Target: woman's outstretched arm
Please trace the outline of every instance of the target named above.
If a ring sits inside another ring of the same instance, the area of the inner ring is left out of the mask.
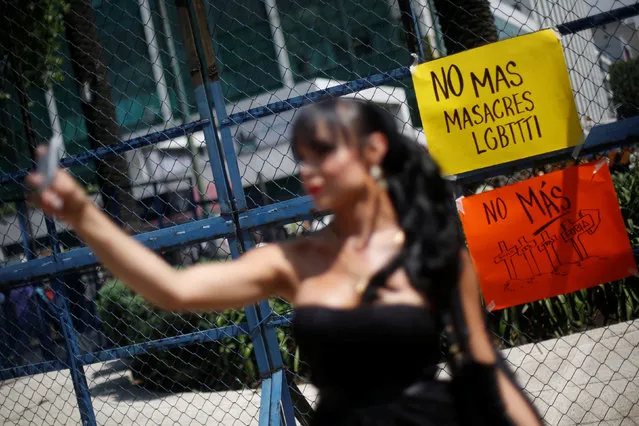
[[[469,333],[469,349],[474,360],[480,364],[497,366],[497,385],[508,416],[517,426],[538,426],[542,424],[539,419],[536,412],[515,382],[506,373],[490,338],[485,322],[483,309],[481,305],[478,279],[468,251],[464,250],[462,254],[462,269],[460,285],[460,291],[465,318]],[[482,392],[482,389],[477,389],[477,392]]]
[[[235,261],[201,264],[181,270],[175,269],[155,253],[125,233],[88,198],[83,188],[64,170],[59,170],[49,189],[32,194],[31,202],[42,209],[45,214],[59,217],[67,222],[93,251],[102,264],[134,291],[159,307],[168,310],[221,310],[242,306],[272,295],[286,296],[293,273],[281,246],[274,244],[250,251]],[[43,177],[39,175],[34,174],[27,176],[27,183],[37,188]]]

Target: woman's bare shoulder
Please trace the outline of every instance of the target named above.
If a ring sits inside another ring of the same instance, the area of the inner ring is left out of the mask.
[[[252,264],[268,265],[269,269],[275,272],[274,280],[278,282],[276,290],[278,295],[289,300],[294,300],[300,285],[307,277],[315,273],[317,265],[321,263],[321,259],[325,259],[328,253],[326,249],[327,243],[326,231],[320,230],[315,232],[299,236],[289,240],[282,240],[275,242],[258,244],[256,248],[247,252],[244,256]]]
[[[312,254],[319,254],[328,250],[329,246],[329,238],[330,232],[327,227],[326,228],[298,236],[293,239],[281,242],[282,249],[291,254],[301,254],[306,256]]]

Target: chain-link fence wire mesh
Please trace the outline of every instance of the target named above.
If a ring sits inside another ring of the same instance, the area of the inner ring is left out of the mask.
[[[594,288],[500,311],[489,313],[488,319],[494,342],[515,373],[519,382],[539,410],[547,424],[637,424],[637,414],[639,367],[637,346],[639,335],[636,300],[637,278],[633,277],[619,282],[605,284]],[[290,322],[294,309],[281,299],[272,299],[274,322],[281,325],[278,333],[283,359],[288,370],[292,398],[299,401],[295,407],[297,418],[311,418],[313,405],[317,403],[317,390],[309,384],[310,372],[301,352],[290,332]],[[331,221],[330,215],[259,229],[253,233],[256,243],[295,238],[323,228]],[[625,220],[632,222],[632,214],[637,214],[633,204],[621,205]],[[444,361],[446,351],[442,349],[442,359],[438,376],[444,379],[450,377]],[[524,179],[525,171],[507,179],[511,183]],[[615,183],[619,186],[624,172],[615,172]],[[636,243],[637,234],[631,232],[631,238]],[[480,190],[491,190],[482,186]]]
[[[45,2],[1,1],[3,27],[9,30],[2,35],[1,111],[2,174],[11,174],[32,166],[35,147],[57,138],[64,140],[63,157],[85,154],[90,150],[134,140],[198,120],[190,71],[186,63],[175,3],[163,0],[134,2],[49,1]],[[97,267],[63,274],[60,293],[48,277],[2,292],[2,317],[7,322],[2,341],[2,369],[69,359],[67,336],[63,336],[58,301],[64,294],[82,354],[245,323],[242,312],[182,315],[161,313],[134,296]],[[237,404],[237,395],[200,398],[201,411],[182,408],[198,402],[178,396],[182,390],[210,392],[254,387],[258,379],[250,341],[244,330],[238,336],[143,354],[129,359],[127,366],[109,374],[109,366],[98,363],[87,367],[86,376],[98,419],[139,423],[144,419],[160,423],[164,417],[183,424],[241,421],[250,424],[258,408],[253,390],[245,396],[246,404]],[[163,228],[218,214],[217,196],[201,132],[163,141],[148,147],[120,153],[105,160],[87,161],[70,169],[99,206],[134,233]],[[67,424],[79,421],[79,413],[68,371],[32,376],[25,385],[4,383],[3,406],[5,420]],[[1,266],[52,256],[52,245],[42,213],[26,206],[21,181],[14,178],[0,190],[2,213]],[[226,261],[229,255],[228,242],[222,238],[169,249],[160,254],[172,265],[178,266],[207,261]],[[54,222],[62,252],[81,246],[81,242],[64,223]],[[116,404],[121,399],[151,401],[170,392],[174,395],[169,414],[149,403]],[[51,400],[55,414],[41,414]],[[50,77],[49,62],[60,65]]]
[[[549,424],[637,424],[636,405],[639,401],[639,369],[637,345],[639,337],[639,327],[636,294],[638,279],[632,277],[622,281],[605,284],[594,288],[500,311],[490,313],[488,319],[495,343],[515,373],[519,382]],[[285,325],[280,347],[290,373],[291,381],[297,385],[290,390],[293,397],[303,395],[305,399],[296,408],[298,415],[307,415],[317,400],[316,390],[309,386],[309,367],[303,362],[304,356],[288,332],[289,317],[280,319]],[[268,228],[255,233],[257,240],[262,242],[265,235],[291,238],[322,228],[331,218],[325,217],[320,220],[314,219]],[[632,224],[636,209],[633,202],[624,204],[626,191],[638,188],[627,183],[628,172],[625,167],[635,167],[635,160],[614,173],[615,184],[620,194],[622,211],[627,223]],[[506,177],[494,178],[494,188],[538,175],[531,169]],[[473,190],[467,190],[467,195],[493,189],[483,184]],[[445,365],[443,351],[440,378],[450,377]],[[629,229],[632,242],[637,243],[636,230]],[[291,307],[284,315],[294,313]],[[283,302],[275,300],[274,305]]]
[[[639,377],[639,366],[636,349],[639,307],[637,301],[639,278],[632,276],[623,280],[540,301],[489,313],[488,319],[497,346],[504,349],[504,353],[526,391],[531,396],[549,424],[598,424],[605,421],[617,424],[635,424],[638,420],[635,407],[639,398],[639,389],[636,384]],[[633,248],[639,243],[636,222],[638,212],[635,201],[637,196],[638,160],[634,152],[636,145],[626,149],[606,152],[588,159],[609,158],[620,205]],[[578,161],[565,161],[520,171],[508,176],[497,176],[478,185],[469,185],[463,192],[469,196],[587,161]]]
[[[239,86],[237,73],[228,77],[221,71],[222,80],[229,86],[230,111],[241,111],[257,106],[335,86],[348,81],[390,71],[411,63],[410,51],[407,47],[410,35],[402,24],[402,2],[338,2],[330,4],[318,0],[290,5],[288,1],[267,8],[266,14],[259,14],[260,8],[252,9],[252,19],[263,24],[256,31],[261,41],[270,40],[273,54],[268,50],[249,56],[256,69],[249,76],[240,75],[251,82],[265,81],[276,72],[275,61],[281,66],[290,63],[290,74],[282,75],[283,87],[260,91],[256,96],[247,90],[240,94],[232,92]],[[234,136],[239,147],[238,160],[250,204],[259,205],[267,201],[282,201],[303,193],[290,152],[288,136],[289,124],[295,119],[293,110],[241,123],[234,128]],[[620,43],[621,37],[612,25],[565,35],[562,42],[582,125],[585,129],[614,120],[619,101],[611,97],[609,69],[613,60],[605,47]],[[584,2],[510,2],[502,1],[492,7],[497,38],[502,39],[524,34],[584,17],[598,10]],[[420,141],[424,139],[411,81],[408,77],[400,80],[392,80],[383,86],[358,92],[355,96],[378,102],[396,116],[403,132]],[[417,3],[412,5],[423,39],[422,48],[432,56],[443,55],[444,45],[455,35],[438,33],[432,22],[438,17]],[[220,14],[231,20],[234,14],[237,27],[245,23],[241,17],[250,7],[227,8],[210,5],[212,21]],[[221,61],[246,61],[248,49],[225,49],[222,42],[218,49]],[[461,21],[465,15],[464,4],[451,5]],[[282,45],[268,35],[267,20],[272,34],[279,34],[286,43]],[[451,33],[459,26],[452,17]],[[214,38],[222,30],[213,25]]]
[[[111,279],[100,289],[97,300],[97,307],[106,339],[112,346],[119,347],[181,336],[208,330],[227,328],[231,336],[217,340],[173,345],[167,350],[150,352],[133,357],[116,374],[117,379],[104,382],[97,376],[102,372],[97,363],[93,365],[96,375],[94,379],[88,378],[92,398],[120,399],[124,391],[132,405],[126,406],[122,415],[129,419],[143,419],[155,417],[159,423],[166,421],[165,416],[177,423],[196,424],[218,423],[222,424],[253,423],[257,417],[259,405],[259,396],[255,390],[259,382],[258,368],[255,361],[251,339],[245,332],[246,328],[236,336],[230,328],[246,324],[246,316],[242,311],[214,312],[203,314],[184,314],[161,312],[127,290],[117,281]],[[163,254],[181,265],[187,265],[192,262],[193,251],[202,248],[198,245],[174,250]],[[228,256],[220,256],[229,245],[224,241],[211,241],[215,258],[206,259],[202,256],[199,261],[228,261]],[[96,408],[96,414],[112,421],[106,405],[103,410]],[[158,403],[136,404],[132,402],[147,399],[157,399]],[[125,380],[124,371],[128,376]]]
[[[622,281],[603,285],[591,289],[489,314],[489,320],[497,345],[515,370],[518,378],[549,424],[634,424],[639,421],[635,407],[639,400],[637,350],[637,279],[632,277]],[[347,9],[343,2],[324,7],[326,3],[318,1],[291,8],[276,7],[285,39],[294,41],[286,44],[293,72],[293,84],[241,102],[239,109],[310,92],[405,65],[408,53],[404,39],[394,46],[395,59],[383,61],[381,66],[370,68],[366,52],[377,58],[378,53],[365,24],[355,29],[347,23],[361,16],[351,11],[342,21],[329,15],[337,8]],[[579,113],[584,129],[615,120],[619,109],[619,93],[611,93],[610,66],[622,57],[606,50],[622,39],[617,28],[627,24],[617,22],[606,26],[563,36],[562,42]],[[242,146],[238,158],[246,184],[252,184],[247,193],[251,202],[260,205],[288,199],[302,193],[300,182],[283,170],[292,166],[287,126],[294,120],[294,112],[287,112],[239,125],[236,138]],[[518,2],[514,5],[501,1],[493,11],[499,39],[523,34],[585,17],[598,7],[581,2]],[[611,161],[615,184],[633,246],[637,245],[635,195],[637,176],[635,150],[634,146],[604,153]],[[378,102],[396,116],[400,128],[419,137],[420,131],[411,82],[393,81],[386,86],[360,92],[356,96]],[[565,161],[555,164],[540,163],[537,167],[463,186],[463,194],[469,195],[506,185],[575,164]],[[280,346],[294,382],[307,383],[308,369],[298,348],[286,332],[285,343]],[[309,220],[264,228],[255,234],[257,240],[289,238],[306,232],[320,224]],[[401,14],[388,13],[394,5],[378,3],[372,5],[359,3],[370,19],[402,33]],[[339,62],[340,54],[350,51],[338,42],[331,43],[329,53],[322,49],[325,41],[341,38],[342,44],[354,39],[361,54],[349,54],[346,60]],[[303,17],[293,23],[304,27],[303,37],[298,37],[293,25],[286,26],[291,17]],[[636,100],[634,104],[625,116],[636,115]],[[296,69],[295,62],[302,60],[301,72]],[[386,9],[386,13],[376,14],[376,8]],[[637,31],[630,25],[630,38]],[[430,51],[437,54],[436,41]],[[464,5],[456,3],[462,15]],[[305,413],[302,403],[296,410]],[[291,389],[294,398],[299,389]]]
[[[175,5],[170,0],[136,2],[44,2],[54,12],[69,7],[61,26],[49,25],[46,11],[38,14],[12,1],[1,1],[8,41],[2,51],[2,124],[2,173],[10,173],[30,166],[33,146],[56,137],[63,138],[67,156],[200,120]],[[453,31],[462,24],[442,21],[441,13],[450,8],[461,13],[457,19],[463,24],[473,3],[383,0],[358,2],[236,0],[204,3],[229,114],[405,67],[412,61],[410,53],[417,51],[426,60],[447,54],[459,40]],[[626,401],[636,404],[637,359],[636,342],[637,291],[635,279],[590,290],[490,315],[499,346],[515,354],[508,358],[550,423],[582,423],[600,420],[637,421]],[[249,337],[243,334],[220,341],[197,343],[141,354],[122,362],[94,363],[85,368],[98,422],[255,424],[259,405],[257,368]],[[168,227],[218,213],[217,194],[201,131],[188,135],[71,168],[103,208],[133,233]],[[246,322],[242,312],[183,315],[161,313],[131,294],[103,271],[92,268],[62,275],[71,315],[83,354]],[[561,37],[579,112],[585,129],[620,117],[636,115],[636,105],[624,98],[608,76],[615,61],[633,55],[633,25],[619,22]],[[231,127],[249,208],[298,197],[303,193],[287,135],[296,110],[289,110]],[[3,313],[14,327],[3,344],[3,368],[67,357],[55,306],[56,293],[44,282],[5,293]],[[65,424],[80,419],[68,371],[56,371],[2,383],[3,417],[7,422],[34,421]],[[23,190],[15,180],[2,191],[2,264],[51,254],[43,215],[22,204]],[[599,7],[580,2],[555,1],[491,2],[497,38],[503,39],[582,18]],[[424,142],[412,84],[408,77],[355,93],[387,108],[407,135]],[[60,81],[51,78],[42,86],[40,73],[25,74],[25,81],[17,80],[14,71],[29,66],[27,53],[46,56],[30,42],[44,39],[43,30],[53,27],[59,30]],[[224,239],[179,247],[162,254],[174,266],[228,258],[229,246]],[[303,384],[309,375],[287,327],[278,331],[280,349],[288,371],[311,402],[313,393]],[[290,238],[325,225],[327,220],[313,219],[255,231],[255,241]],[[620,170],[617,186],[626,220],[632,220],[636,172]],[[273,321],[287,322],[294,311],[285,301],[272,300]],[[63,251],[82,243],[62,224],[56,223]],[[496,187],[535,175],[537,169],[494,179],[484,184]],[[310,411],[292,388],[298,415]],[[26,249],[21,239],[23,232],[32,232],[32,249]],[[468,192],[487,189],[478,184],[463,189]],[[632,223],[628,221],[633,244],[638,244]],[[31,29],[32,34],[15,33],[18,26]],[[17,315],[21,311],[35,313],[31,319]],[[570,334],[573,340],[546,340]],[[620,321],[618,326],[586,331]],[[106,90],[95,78],[110,83]],[[434,2],[441,15],[431,11]],[[252,389],[238,394],[229,390]]]
[[[99,2],[93,8],[90,1],[17,2],[6,0],[3,4],[3,23],[9,30],[3,35],[2,112],[3,172],[8,174],[31,166],[34,147],[56,138],[64,140],[64,156],[71,156],[155,133],[199,119],[174,4],[168,1],[120,2]],[[155,229],[176,222],[170,213],[164,223],[158,223],[158,216],[165,210],[179,210],[180,221],[193,220],[217,210],[215,189],[201,133],[178,137],[161,143],[72,167],[72,171],[107,212],[127,225],[127,229],[133,233]],[[14,258],[26,255],[20,244],[20,227],[15,213],[21,210],[14,202],[24,196],[20,182],[10,182],[1,193],[4,217],[11,221],[3,235],[4,257]],[[35,69],[18,79],[18,73],[36,61],[24,52],[51,57],[58,65],[54,76],[46,69]],[[33,256],[46,246],[44,219],[37,215],[29,223],[34,238]],[[31,49],[33,41],[48,42],[37,38],[51,26],[57,28],[55,44]]]
[[[67,301],[81,353],[86,354],[117,349],[133,345],[206,331],[225,330],[229,337],[214,340],[205,338],[188,343],[175,342],[162,350],[152,350],[118,361],[92,363],[84,368],[98,424],[109,424],[113,422],[158,423],[169,421],[182,424],[234,424],[252,424],[256,421],[261,397],[256,390],[261,380],[253,351],[253,343],[247,334],[246,317],[243,311],[213,312],[202,314],[182,314],[160,311],[129,291],[106,271],[98,267],[64,274],[61,278],[64,282]],[[36,317],[37,311],[32,311],[14,323],[7,318],[7,323],[11,326],[1,344],[4,368],[68,359],[67,346],[57,313],[56,298],[62,296],[52,291],[49,283],[43,282],[34,291],[43,291],[43,297],[32,296],[27,303],[38,303],[42,318]],[[66,424],[77,422],[79,416],[68,371],[64,370],[3,382],[3,418],[8,422],[34,421],[33,416],[48,424]],[[178,266],[192,264],[192,252],[203,248],[198,244],[161,253],[170,261],[177,259]],[[220,256],[229,246],[225,240],[207,241],[216,257],[205,259],[203,255],[198,261],[228,261],[228,256]],[[57,412],[55,420],[46,413],[46,407]],[[64,400],[64,407],[57,407],[56,397]],[[62,389],[53,394],[50,389]]]

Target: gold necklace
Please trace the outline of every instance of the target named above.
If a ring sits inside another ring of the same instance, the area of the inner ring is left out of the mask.
[[[362,277],[355,285],[355,291],[358,295],[362,295],[368,286],[369,281],[364,277]]]

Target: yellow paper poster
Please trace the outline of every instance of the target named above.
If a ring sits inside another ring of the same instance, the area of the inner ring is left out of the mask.
[[[444,174],[456,174],[557,150],[578,144],[582,138],[582,131],[571,88],[561,43],[554,31],[546,30],[502,41],[418,65],[413,71],[413,81],[429,151],[440,166]]]

